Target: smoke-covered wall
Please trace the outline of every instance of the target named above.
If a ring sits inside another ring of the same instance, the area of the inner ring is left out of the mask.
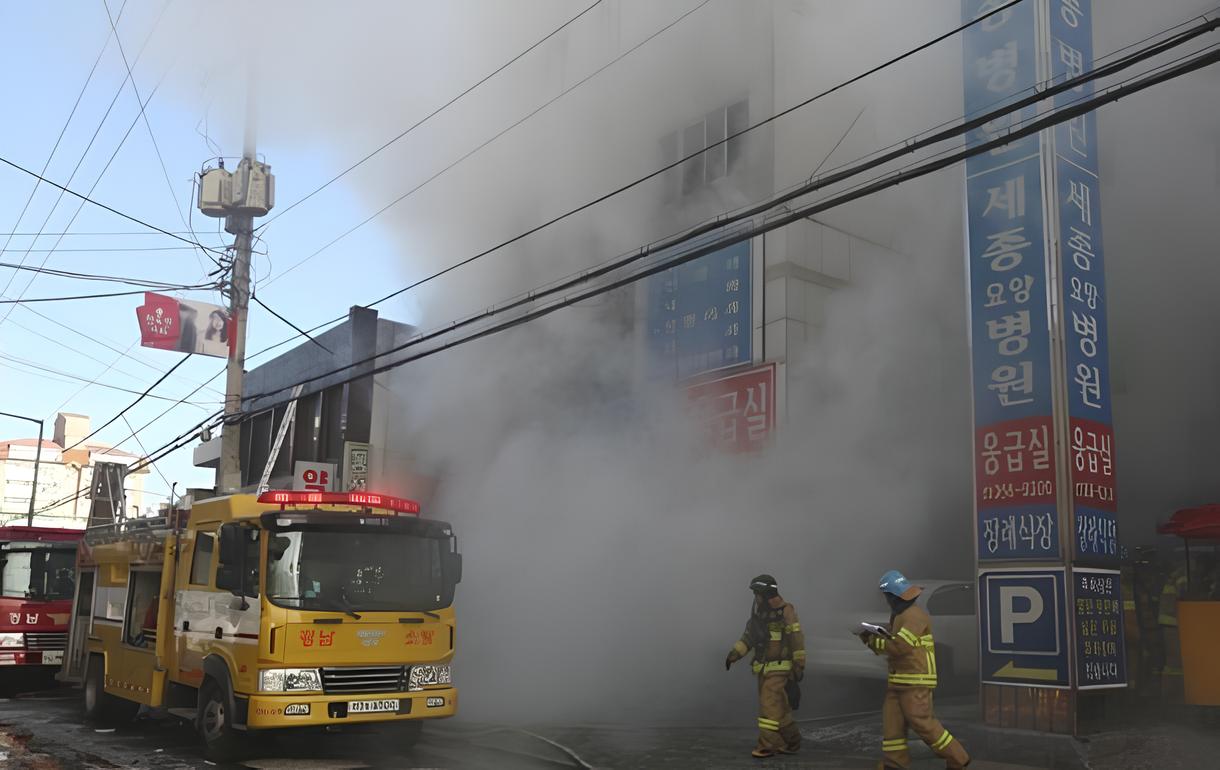
[[[384,434],[408,448],[419,472],[440,479],[432,515],[454,521],[466,559],[456,669],[466,715],[477,718],[708,722],[749,710],[749,684],[718,669],[748,610],[747,580],[757,572],[773,572],[813,636],[847,633],[823,618],[829,607],[871,608],[875,576],[894,566],[926,577],[969,577],[972,569],[969,375],[961,230],[962,171],[953,169],[818,217],[851,239],[851,278],[819,299],[805,341],[787,349],[786,410],[773,447],[756,457],[708,453],[677,389],[649,384],[640,371],[640,336],[609,303],[590,301],[529,325],[400,369],[389,381],[404,405]],[[658,166],[663,136],[746,92],[754,121],[957,25],[957,2],[714,1],[439,179],[378,221],[402,245],[402,267],[385,281],[399,285],[445,266]],[[1220,176],[1218,76],[1207,70],[1104,109],[1100,119],[1122,534],[1130,542],[1149,540],[1154,521],[1177,507],[1219,497],[1216,386],[1217,181]],[[261,69],[258,134],[290,159],[295,150],[350,163],[352,147],[374,147],[576,11],[569,3],[540,2],[264,6],[267,25],[254,48],[272,65]],[[489,257],[417,292],[409,322],[426,329],[622,252],[714,211],[737,205],[961,115],[960,43],[954,40],[783,120],[754,140],[750,162],[726,184],[684,207],[666,203],[658,180]],[[613,0],[388,151],[348,183],[359,200],[376,209],[699,3]],[[1096,1],[1098,54],[1128,45],[1205,9],[1206,2]],[[202,89],[224,115],[223,82]]]

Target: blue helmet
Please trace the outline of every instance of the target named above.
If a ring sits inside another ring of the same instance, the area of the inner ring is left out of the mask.
[[[913,599],[921,593],[922,588],[913,584],[900,572],[896,570],[890,570],[881,577],[879,585],[880,590],[901,599],[908,600]]]

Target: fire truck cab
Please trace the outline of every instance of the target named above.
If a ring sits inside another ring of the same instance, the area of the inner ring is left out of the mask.
[[[375,493],[272,492],[212,498],[195,503],[188,516],[134,520],[88,529],[81,546],[80,572],[96,582],[92,597],[79,593],[72,621],[83,626],[81,649],[70,652],[83,681],[84,709],[91,719],[112,721],[133,716],[141,705],[192,720],[210,757],[221,761],[239,754],[242,735],[258,730],[388,724],[405,747],[416,740],[423,719],[452,716],[458,704],[450,667],[455,645],[454,593],[461,576],[461,557],[450,525],[420,518],[418,503]]]
[[[43,667],[51,675],[63,662],[70,610],[75,586],[75,553],[83,530],[20,526],[0,527],[0,671],[12,667]]]

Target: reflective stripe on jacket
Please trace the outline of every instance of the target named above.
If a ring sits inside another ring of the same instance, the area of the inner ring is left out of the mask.
[[[1177,605],[1180,598],[1186,591],[1186,580],[1184,576],[1179,574],[1174,574],[1169,577],[1164,584],[1158,605],[1158,625],[1176,627],[1178,623],[1178,616]]]
[[[805,639],[795,607],[786,602],[777,608],[766,608],[766,637],[756,649],[751,671],[757,674],[783,673],[804,667],[806,658]],[[748,622],[741,638],[735,643],[731,654],[734,660],[744,657],[751,648],[750,627]]]
[[[892,639],[873,637],[869,644],[876,654],[885,654],[889,660],[889,674],[888,681],[892,684],[934,688],[937,684],[936,662],[933,638],[929,615],[917,605],[912,605],[901,613],[895,616],[891,624]]]

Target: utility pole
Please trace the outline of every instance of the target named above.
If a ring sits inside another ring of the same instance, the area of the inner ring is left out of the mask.
[[[235,236],[233,265],[229,287],[230,313],[230,348],[226,374],[225,419],[221,437],[221,453],[217,476],[217,491],[221,494],[234,493],[242,488],[241,453],[241,422],[247,319],[250,294],[250,266],[253,236],[253,218],[267,214],[274,205],[274,178],[268,165],[257,160],[254,150],[249,148],[233,173],[226,170],[222,159],[216,168],[206,169],[200,177],[198,206],[205,215],[225,218],[225,230]]]
[[[235,235],[235,254],[230,285],[230,310],[234,335],[231,344],[226,376],[225,416],[226,420],[222,430],[219,484],[219,492],[223,494],[237,491],[242,485],[240,458],[241,436],[241,423],[235,419],[228,421],[241,413],[242,407],[247,318],[249,304],[253,217],[245,214],[234,214],[226,219],[225,230]]]
[[[32,485],[28,510],[27,525],[32,527],[34,522],[38,475],[44,431],[44,420],[5,412],[0,412],[0,415],[37,423],[39,427],[39,433],[36,448],[33,471]]]

